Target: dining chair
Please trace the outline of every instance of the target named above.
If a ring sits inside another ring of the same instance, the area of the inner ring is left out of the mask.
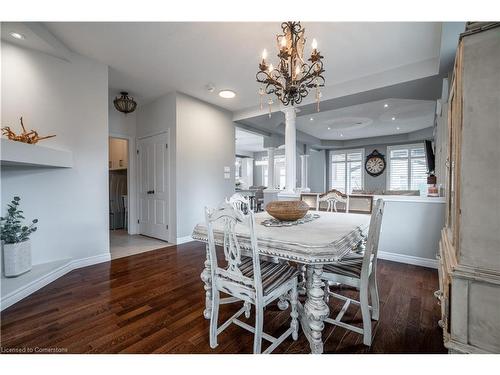
[[[334,212],[333,211],[337,212],[337,202],[343,203],[345,206],[345,213],[349,212],[349,196],[335,189],[333,189],[319,196],[319,202],[327,202],[327,207],[326,211]]]
[[[342,258],[340,262],[333,264],[324,265],[323,270],[322,278],[325,282],[325,298],[327,303],[330,296],[346,301],[335,319],[329,318],[325,319],[325,323],[330,323],[353,331],[363,335],[363,344],[370,346],[372,341],[371,326],[371,319],[378,320],[380,312],[378,291],[376,278],[377,256],[380,231],[384,208],[384,201],[378,198],[372,212],[366,244],[362,253],[353,252]],[[351,303],[359,305],[361,309],[363,328],[357,327],[340,321]],[[330,291],[329,286],[330,283],[343,284],[359,289],[360,300],[358,301]],[[369,305],[369,293],[372,305]]]
[[[231,197],[227,198],[226,197],[226,202],[233,206],[236,210],[240,211],[244,214],[246,214],[250,209],[251,211],[251,207],[249,199],[240,193],[234,193]]]
[[[208,236],[209,258],[211,271],[212,295],[212,304],[209,335],[211,349],[218,346],[218,335],[232,323],[254,333],[253,353],[261,353],[262,338],[272,343],[263,353],[270,353],[290,335],[297,341],[299,324],[298,319],[297,270],[285,263],[277,263],[267,262],[260,259],[255,231],[255,219],[252,210],[245,215],[226,201],[216,209],[210,209],[206,208],[205,213]],[[290,314],[291,320],[290,327],[280,336],[276,338],[263,332],[264,308],[281,296],[288,293],[290,297],[291,310]],[[244,302],[243,307],[218,327],[218,319],[219,305],[234,302]],[[245,227],[250,235],[251,245],[251,257],[242,257],[242,249],[235,231],[236,225]],[[238,319],[244,313],[249,318],[250,304],[255,306],[255,326],[253,327]],[[223,246],[225,264],[219,263],[215,244]],[[214,232],[214,226],[218,226],[223,234],[217,241]],[[221,299],[220,292],[232,297]]]

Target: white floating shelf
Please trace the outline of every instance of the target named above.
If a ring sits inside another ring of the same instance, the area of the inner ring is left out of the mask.
[[[69,168],[73,167],[73,157],[72,152],[53,149],[47,147],[8,140],[1,138],[1,166],[31,166],[36,167]]]

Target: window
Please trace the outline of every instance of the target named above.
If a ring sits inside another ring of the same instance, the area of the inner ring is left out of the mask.
[[[414,145],[388,146],[389,162],[388,190],[417,190],[426,191],[427,171],[425,151],[423,144],[412,144]]]
[[[284,189],[286,181],[286,177],[285,156],[275,156],[274,161],[274,186],[279,188]],[[259,163],[255,165],[262,165],[262,177],[263,185],[270,187],[268,183],[268,157],[263,157],[262,161],[258,162]]]
[[[354,190],[363,189],[363,172],[362,165],[364,157],[364,149],[358,149],[354,150],[349,150],[335,151],[331,152],[331,173],[330,175],[331,181],[330,185],[332,189],[336,189],[344,193],[350,194]]]

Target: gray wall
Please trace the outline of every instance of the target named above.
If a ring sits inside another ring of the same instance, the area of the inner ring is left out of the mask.
[[[308,181],[311,192],[324,192],[326,184],[326,175],[325,171],[326,167],[326,150],[315,151],[317,150],[311,150],[309,159],[308,168]]]
[[[176,176],[176,93],[169,93],[158,98],[152,102],[138,107],[136,119],[136,134],[138,139],[148,136],[156,135],[165,132],[169,131],[170,167],[170,176]],[[172,179],[169,188],[171,206],[169,210],[169,230],[170,242],[175,243],[177,236],[177,200],[175,199],[177,189],[176,180]]]
[[[445,203],[437,197],[435,202],[386,201],[380,236],[379,251],[380,257],[385,257],[381,253],[398,254],[406,256],[428,259],[435,263],[435,257],[438,250],[441,229],[444,225]]]
[[[1,177],[2,191],[2,215],[7,205],[15,194],[21,197],[21,207],[27,219],[39,218],[38,230],[32,234],[32,257],[34,265],[59,260],[82,259],[94,256],[104,260],[109,254],[108,207],[108,66],[72,53],[69,62],[32,50],[1,42],[1,107],[2,125],[11,126],[17,133],[20,129],[19,117],[23,116],[25,126],[29,129],[36,129],[40,135],[56,134],[56,137],[42,141],[39,146],[71,151],[73,155],[73,168],[12,168],[2,167]]]
[[[231,113],[222,109],[183,94],[177,94],[176,116],[177,132],[176,138],[177,152],[177,238],[190,236],[195,225],[204,220],[204,206],[214,206],[221,202],[224,198],[234,193],[235,149],[235,129]],[[229,166],[231,170],[231,176],[229,180],[224,179],[224,166]]]

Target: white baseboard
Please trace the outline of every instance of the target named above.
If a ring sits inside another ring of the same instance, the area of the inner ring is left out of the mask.
[[[194,241],[192,237],[190,236],[186,236],[184,237],[179,237],[176,239],[176,243],[177,245],[189,242]]]
[[[73,260],[71,263],[72,270],[104,262],[112,260],[111,259],[111,255],[112,254],[109,253],[105,254],[101,254],[85,258]]]
[[[433,259],[418,257],[400,254],[388,252],[380,251],[378,253],[378,258],[381,259],[392,261],[420,266],[437,269],[438,268],[438,264],[437,260]]]
[[[68,273],[73,270],[84,267],[112,260],[111,259],[111,255],[108,253],[70,261],[56,268],[12,292],[7,295],[2,297],[0,305],[0,310],[3,310],[25,298],[40,289]]]

